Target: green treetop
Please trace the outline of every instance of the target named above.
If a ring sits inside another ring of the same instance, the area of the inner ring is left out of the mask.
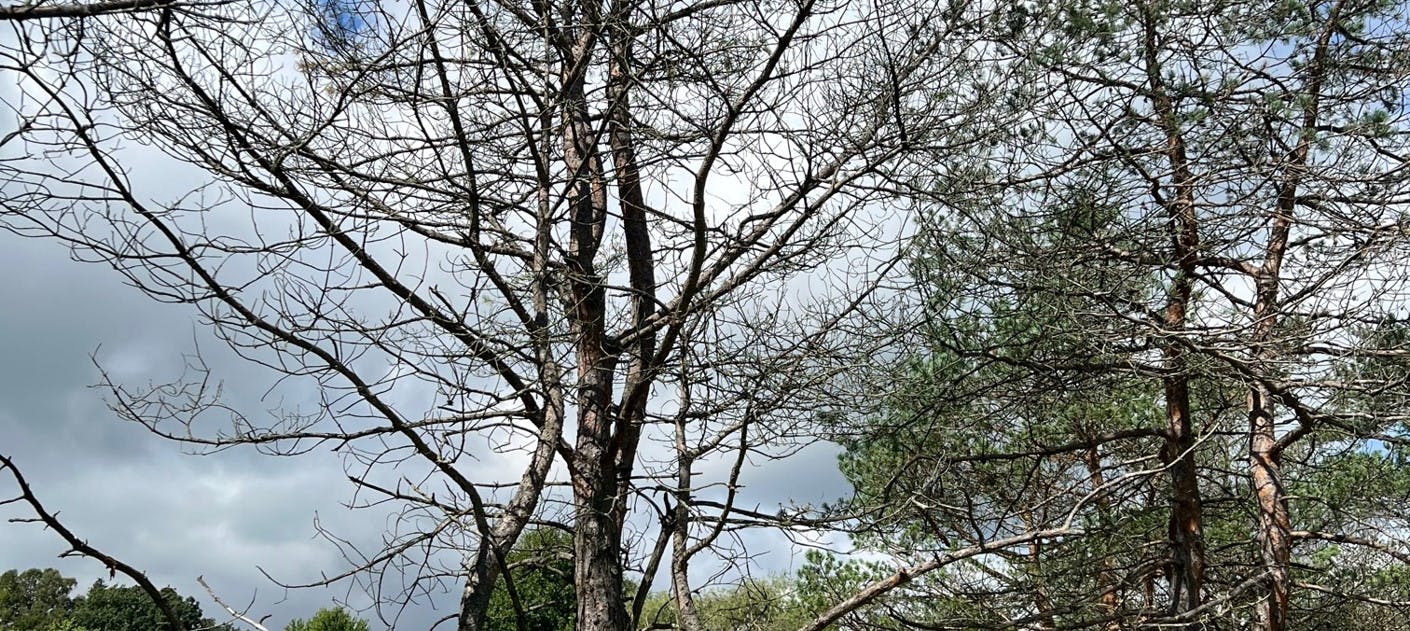
[[[64,577],[55,569],[29,569],[24,571],[10,570],[0,575],[0,630],[41,629],[49,626],[66,617],[73,606],[69,594],[76,584],[75,580]]]
[[[107,585],[98,579],[85,595],[75,599],[70,619],[77,626],[93,631],[169,631],[171,627],[158,608],[141,588],[134,586]],[[183,625],[188,629],[200,629],[214,626],[214,621],[204,618],[201,608],[194,598],[182,596],[169,586],[161,590],[162,595]]]
[[[296,619],[287,624],[284,631],[368,631],[369,627],[368,623],[353,616],[344,609],[340,608],[325,608],[318,611],[308,620]]]

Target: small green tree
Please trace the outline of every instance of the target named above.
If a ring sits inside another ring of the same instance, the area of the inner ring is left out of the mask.
[[[573,562],[571,540],[566,532],[549,528],[540,528],[524,532],[515,548],[506,558],[525,623],[525,628],[540,631],[573,631],[577,607],[573,576]],[[501,580],[492,594],[488,617],[488,631],[517,631],[516,612],[505,582]]]
[[[17,630],[44,629],[65,618],[73,605],[69,595],[76,584],[75,580],[63,576],[55,569],[28,569],[23,571],[10,570],[0,575],[0,630]]]
[[[67,618],[52,620],[46,627],[42,627],[42,631],[93,631],[79,625]]]
[[[799,597],[798,586],[794,580],[785,576],[760,579],[747,579],[727,589],[706,592],[697,597],[696,604],[704,628],[737,631],[791,631],[799,628],[811,620],[816,611],[806,609],[805,604]]]
[[[368,631],[369,627],[367,622],[357,618],[339,606],[338,608],[325,608],[318,611],[308,620],[296,619],[286,624],[285,631]]]
[[[808,552],[796,573],[759,578],[746,577],[731,585],[708,588],[695,595],[694,602],[703,628],[712,631],[797,631],[838,602],[852,596],[864,586],[885,577],[895,571],[882,564],[855,560],[815,550]],[[679,629],[679,618],[672,594],[668,591],[657,591],[648,597],[637,627],[641,629]],[[846,616],[830,628],[881,631],[909,628],[888,614],[892,612],[883,608],[863,607]]]

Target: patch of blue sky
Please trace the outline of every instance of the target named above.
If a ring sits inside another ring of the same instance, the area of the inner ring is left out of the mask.
[[[335,29],[341,34],[352,35],[363,34],[371,28],[371,23],[368,18],[369,10],[368,3],[355,0],[316,0],[325,22],[325,26]]]
[[[314,21],[313,36],[320,45],[345,53],[364,47],[377,32],[377,22],[376,17],[379,7],[378,2],[365,0],[310,0],[307,9]]]

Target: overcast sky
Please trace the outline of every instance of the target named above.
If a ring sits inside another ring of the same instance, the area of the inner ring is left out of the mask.
[[[340,598],[362,607],[369,601],[355,588],[283,591],[260,574],[260,567],[281,580],[300,583],[347,567],[336,548],[315,536],[314,519],[350,540],[376,545],[384,529],[385,514],[344,508],[352,493],[337,455],[322,451],[295,458],[272,458],[244,450],[196,457],[132,424],[121,421],[105,407],[94,356],[121,382],[137,385],[174,376],[198,341],[216,371],[232,382],[266,383],[269,377],[223,352],[194,321],[189,307],[158,304],[127,286],[114,271],[98,265],[71,262],[61,244],[0,233],[0,449],[15,458],[41,497],[73,529],[97,547],[148,572],[158,584],[198,597],[209,616],[217,610],[194,581],[201,574],[230,602],[250,603],[256,615],[272,614],[272,628],[281,628],[289,617],[306,616]],[[783,465],[748,476],[750,502],[772,507],[790,498],[810,502],[835,498],[846,488],[835,468],[835,451],[824,448],[806,451]],[[56,558],[64,549],[58,537],[32,524],[0,524],[0,568],[54,567],[80,581],[80,590],[107,572],[95,561]],[[758,560],[763,571],[779,571],[792,565],[792,550],[778,534],[760,534],[757,549],[773,551]],[[427,606],[406,612],[399,629],[425,629],[447,612],[454,598],[444,598],[439,609]],[[258,389],[231,383],[237,395],[256,400]],[[0,517],[24,516],[13,506]]]
[[[155,580],[206,601],[194,579],[201,574],[233,601],[246,602],[258,592],[260,613],[274,613],[276,619],[304,615],[330,603],[334,593],[311,591],[290,592],[287,603],[273,604],[286,594],[260,575],[257,566],[286,581],[309,580],[343,565],[335,548],[314,539],[314,514],[340,531],[365,539],[380,531],[380,520],[366,513],[351,514],[339,504],[349,497],[339,460],[324,453],[289,460],[236,452],[200,457],[183,454],[179,446],[153,437],[142,427],[121,421],[106,409],[93,355],[118,377],[132,383],[169,376],[200,335],[187,308],[153,303],[102,267],[71,262],[59,244],[0,234],[0,448],[15,458],[43,500],[94,546],[149,572]],[[57,536],[32,525],[6,524],[0,534],[0,568],[56,567],[85,587],[104,572],[100,564],[87,559],[56,560],[64,548]],[[23,514],[12,508],[5,517]]]
[[[280,630],[290,617],[305,617],[337,600],[364,609],[370,601],[355,585],[343,584],[333,589],[282,590],[261,572],[290,583],[308,582],[349,567],[336,547],[315,535],[315,520],[330,531],[366,549],[378,550],[390,516],[386,510],[348,510],[353,494],[340,456],[324,449],[295,458],[275,458],[243,450],[196,456],[132,423],[123,422],[105,406],[96,359],[117,382],[137,387],[178,377],[187,356],[199,347],[216,376],[225,381],[231,404],[245,411],[282,406],[288,399],[263,396],[272,376],[232,355],[197,322],[191,306],[159,304],[124,284],[120,275],[102,265],[72,262],[65,247],[53,241],[23,238],[0,230],[0,452],[14,458],[48,508],[95,547],[147,572],[157,585],[168,585],[199,600],[208,616],[219,618],[219,610],[195,582],[203,575],[229,603],[248,606],[254,618],[270,615],[269,628]],[[787,502],[812,503],[835,500],[849,489],[836,469],[836,447],[820,444],[781,462],[761,462],[745,473],[742,506],[770,511]],[[82,558],[57,558],[65,549],[58,537],[36,525],[0,522],[0,570],[53,567],[78,580],[80,592],[107,572],[98,562]],[[201,176],[160,156],[154,149],[137,146],[124,149],[135,187],[156,199],[172,199],[191,190]],[[756,533],[748,543],[759,572],[780,572],[793,567],[797,550],[779,533]],[[425,629],[454,609],[455,593],[403,613],[397,629]],[[464,464],[477,481],[498,477],[493,458]],[[12,76],[0,74],[0,100],[14,106],[18,91]],[[31,516],[19,506],[0,507],[0,520]],[[6,110],[0,113],[0,137],[16,128]],[[0,476],[0,497],[13,497],[9,476]],[[708,577],[717,571],[701,558],[695,570]],[[316,393],[295,393],[295,400],[317,401]]]

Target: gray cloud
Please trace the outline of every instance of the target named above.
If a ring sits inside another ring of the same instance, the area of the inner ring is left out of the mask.
[[[89,358],[96,350],[101,363],[123,383],[174,378],[198,340],[213,371],[230,381],[230,399],[256,412],[279,402],[258,400],[271,377],[230,354],[196,325],[190,308],[154,303],[101,266],[75,263],[54,243],[0,235],[0,379],[0,449],[15,456],[44,498],[76,530],[100,548],[146,570],[159,583],[199,598],[209,615],[217,612],[193,580],[203,574],[231,603],[251,603],[258,615],[271,614],[276,629],[291,617],[306,616],[337,598],[365,606],[367,598],[351,586],[285,592],[262,575],[260,567],[282,581],[305,582],[348,567],[334,546],[315,537],[314,520],[367,549],[376,549],[387,524],[385,512],[348,510],[343,504],[352,498],[340,457],[324,450],[296,458],[271,458],[246,449],[194,457],[134,424],[122,422],[103,405],[103,391],[89,387],[101,377]],[[760,461],[746,470],[741,504],[769,511],[792,501],[814,503],[836,499],[850,490],[836,470],[836,447],[817,444],[783,461]],[[0,568],[55,567],[86,584],[103,576],[103,569],[89,560],[56,560],[62,548],[57,537],[34,526],[7,525],[0,533]],[[798,549],[777,531],[746,535],[758,571],[773,574],[795,568]],[[426,629],[455,601],[450,595],[409,610],[397,622],[400,629]],[[520,454],[463,463],[474,474],[493,477]],[[717,568],[698,567],[702,579],[715,574]],[[705,475],[722,475],[712,463]]]
[[[324,452],[291,459],[265,457],[244,449],[196,458],[134,424],[121,422],[103,403],[103,391],[90,387],[101,378],[90,357],[95,351],[105,367],[123,382],[172,377],[202,334],[187,307],[153,303],[102,266],[73,263],[59,245],[0,233],[0,449],[15,458],[45,502],[90,543],[148,572],[157,581],[199,598],[210,616],[218,613],[194,581],[202,574],[233,603],[254,603],[251,611],[271,614],[277,629],[290,617],[306,616],[337,598],[365,605],[366,599],[346,587],[285,592],[260,574],[259,567],[285,582],[309,581],[347,566],[334,546],[314,537],[314,519],[354,542],[372,546],[380,541],[384,514],[344,508],[350,494],[339,457]],[[54,534],[32,525],[6,524],[0,534],[0,568],[56,567],[85,586],[106,573],[97,563],[84,559],[57,559],[65,548]],[[259,371],[203,342],[220,363],[211,367],[220,374],[251,379],[231,389],[258,410]],[[408,615],[405,628],[426,628],[438,614]],[[28,516],[12,506],[0,513],[0,518]]]
[[[122,276],[100,265],[72,263],[61,244],[0,233],[0,451],[15,456],[43,498],[75,530],[96,546],[149,572],[155,581],[199,598],[210,616],[217,612],[194,581],[202,574],[232,603],[249,604],[256,615],[272,614],[272,628],[280,628],[291,617],[308,615],[337,598],[365,606],[367,599],[347,584],[331,589],[283,591],[259,573],[261,568],[283,581],[308,582],[347,566],[335,546],[314,537],[314,519],[342,537],[375,551],[387,526],[387,512],[347,510],[353,491],[344,478],[342,457],[323,451],[292,459],[272,458],[244,449],[197,457],[133,424],[121,422],[104,404],[91,354],[121,383],[135,385],[179,377],[187,354],[199,347],[216,376],[226,380],[228,400],[249,414],[287,405],[317,405],[318,393],[307,383],[291,382],[265,398],[272,375],[236,357],[197,323],[190,306],[158,304],[122,282]],[[831,501],[849,490],[835,469],[836,448],[820,444],[782,461],[757,463],[746,472],[741,504],[770,511],[782,504]],[[55,558],[64,550],[57,537],[34,526],[0,524],[0,568],[56,567],[85,586],[106,573],[96,562]],[[745,535],[757,569],[768,573],[792,569],[797,549],[780,533],[767,531]],[[191,171],[155,157],[137,155],[132,168],[142,191],[160,191]],[[455,600],[450,595],[408,610],[397,625],[404,629],[427,629]],[[513,453],[460,463],[476,479],[502,478],[523,455]],[[723,461],[705,474],[717,482],[725,472]],[[713,576],[719,568],[700,563],[698,576]],[[0,510],[0,519],[25,515],[12,507]]]

